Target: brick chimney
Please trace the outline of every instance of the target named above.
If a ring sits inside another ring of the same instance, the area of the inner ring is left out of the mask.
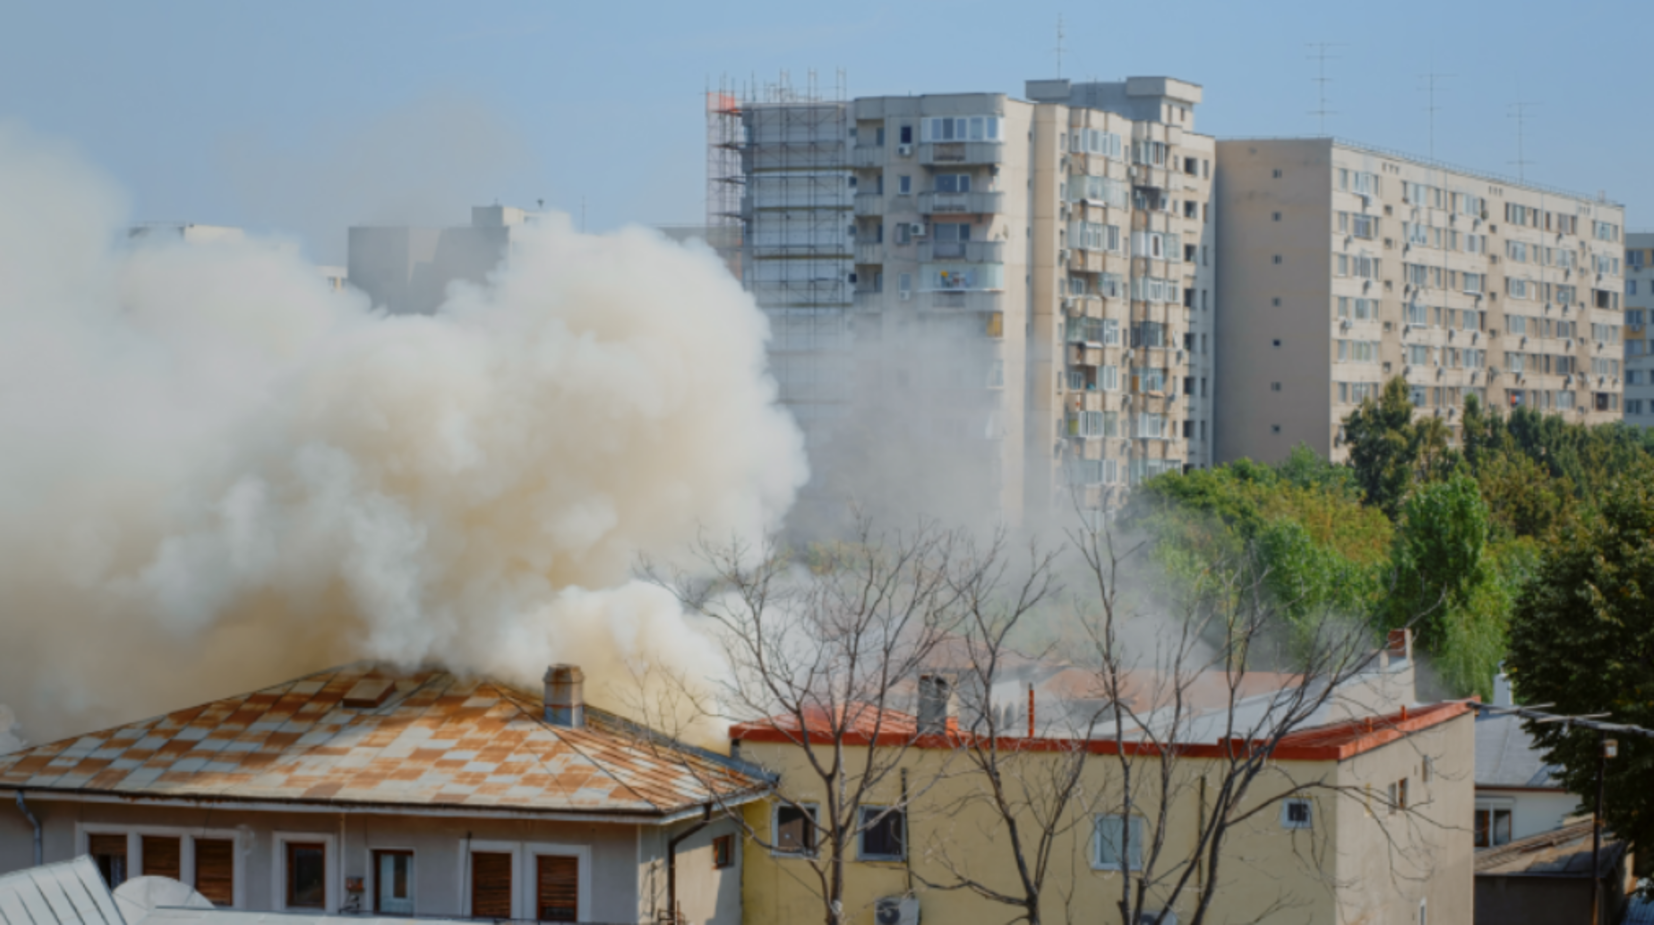
[[[948,678],[939,674],[923,674],[919,677],[918,692],[917,731],[922,735],[945,734],[948,730],[948,722],[953,716],[953,697],[952,684]]]
[[[549,667],[544,677],[544,719],[554,725],[581,729],[585,724],[583,689],[583,672],[578,666],[567,664],[559,664]]]
[[[1387,635],[1386,658],[1386,664],[1393,665],[1412,662],[1412,630],[1407,628],[1389,630]]]

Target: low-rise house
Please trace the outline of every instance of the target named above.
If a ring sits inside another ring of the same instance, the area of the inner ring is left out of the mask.
[[[168,876],[189,885],[221,907],[241,910],[593,922],[659,921],[675,905],[686,922],[732,924],[740,921],[740,849],[734,827],[712,809],[759,798],[768,783],[738,762],[677,743],[584,703],[580,669],[561,665],[548,672],[543,698],[486,678],[462,678],[441,670],[402,672],[355,664],[139,722],[0,755],[0,873],[31,867],[37,842],[47,863],[87,854],[111,886],[138,875]]]
[[[1123,877],[1139,879],[1143,845],[1158,838],[1199,884],[1214,876],[1218,889],[1208,922],[1468,922],[1472,917],[1473,851],[1466,820],[1472,809],[1473,717],[1466,703],[1411,704],[1411,660],[1408,652],[1355,679],[1301,728],[1281,739],[1246,806],[1260,810],[1231,828],[1215,875],[1194,843],[1233,756],[1253,745],[1230,736],[1289,692],[1279,676],[1262,683],[1263,692],[1197,719],[1180,740],[1175,792],[1159,813],[1158,752],[1141,742],[1066,738],[1042,734],[998,740],[1026,780],[1052,780],[1055,763],[1083,751],[1083,778],[1075,815],[1055,835],[1045,892],[1064,912],[1048,919],[1116,915]],[[961,755],[971,735],[962,721],[927,716],[923,702],[918,716],[887,711],[856,716],[841,740],[847,768],[866,767],[866,749],[902,749],[900,774],[888,774],[864,812],[871,821],[858,835],[845,874],[844,909],[849,922],[873,922],[875,910],[961,925],[1007,921],[1015,911],[970,889],[938,889],[968,872],[990,890],[1015,897],[1020,889],[1003,823],[982,792],[981,776]],[[820,915],[820,894],[804,866],[818,849],[814,823],[827,800],[800,744],[808,741],[826,761],[835,741],[817,731],[827,722],[776,717],[731,728],[737,754],[777,775],[776,799],[747,804],[744,821],[775,850],[751,850],[743,873],[748,921],[804,921]],[[1142,796],[1128,823],[1104,795],[1119,787],[1123,761],[1131,764]],[[1192,897],[1188,892],[1172,908],[1157,907],[1154,921],[1188,920]],[[1175,877],[1162,877],[1148,887],[1151,904]],[[1133,848],[1121,855],[1121,833],[1129,829]]]
[[[1475,925],[1590,925],[1619,922],[1628,896],[1636,886],[1626,845],[1610,837],[1603,838],[1596,875],[1601,884],[1601,909],[1593,917],[1592,822],[1588,820],[1521,838],[1489,850],[1477,852],[1475,867]]]
[[[1561,828],[1578,813],[1578,797],[1564,789],[1557,775],[1559,769],[1547,763],[1523,725],[1522,717],[1490,710],[1479,712],[1476,724],[1475,805],[1474,828],[1477,849],[1493,848]],[[1496,680],[1493,707],[1511,706],[1510,686],[1502,674]]]

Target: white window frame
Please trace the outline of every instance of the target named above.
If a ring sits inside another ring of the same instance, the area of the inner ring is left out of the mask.
[[[318,842],[323,844],[325,852],[324,879],[326,886],[323,911],[329,914],[337,914],[341,907],[343,886],[337,834],[301,832],[275,832],[272,836],[273,853],[271,861],[272,878],[271,907],[273,911],[286,911],[287,861],[287,844],[294,842]]]
[[[418,852],[414,847],[395,845],[381,845],[375,844],[364,849],[365,866],[367,873],[364,882],[364,908],[361,914],[374,916],[397,917],[414,917],[419,915],[419,893]],[[376,852],[398,852],[410,855],[409,884],[410,897],[415,911],[405,916],[399,913],[381,913],[376,910],[377,902],[377,884],[378,868],[374,861]]]
[[[770,813],[770,856],[777,858],[807,859],[819,855],[820,805],[815,802],[800,802],[794,803],[778,802],[773,804]],[[810,814],[813,823],[818,833],[815,851],[788,851],[779,848],[779,812],[784,808],[806,809]]]
[[[579,899],[577,913],[577,921],[590,921],[592,917],[592,846],[538,842],[472,841],[461,839],[459,843],[460,918],[468,917],[472,905],[471,858],[472,853],[498,853],[512,855],[511,918],[520,921],[535,921],[537,914],[537,858],[543,856],[573,857],[577,858]]]
[[[243,848],[243,832],[233,829],[211,829],[184,827],[76,822],[74,830],[76,856],[89,854],[91,835],[125,835],[127,848],[127,880],[142,876],[142,836],[180,837],[180,881],[193,888],[195,884],[195,839],[228,840],[234,845],[233,860],[233,897],[231,906],[218,908],[246,909],[246,863]]]
[[[858,861],[882,863],[901,862],[906,860],[907,840],[906,809],[879,805],[864,805],[858,808],[862,817],[859,822],[856,840],[856,856]],[[903,855],[870,855],[864,852],[865,839],[868,832],[867,814],[876,814],[892,811],[901,818],[902,832],[901,836]]]
[[[1314,804],[1312,800],[1305,798],[1290,798],[1282,801],[1280,817],[1281,828],[1291,830],[1312,830],[1314,818]],[[1305,808],[1307,816],[1306,820],[1299,822],[1290,818],[1290,811],[1292,806],[1301,806]]]
[[[1102,845],[1101,822],[1105,819],[1123,819],[1127,821],[1128,831],[1133,825],[1140,830],[1138,838],[1132,840],[1128,846],[1126,864],[1130,863],[1130,852],[1134,849],[1137,853],[1137,863],[1128,869],[1139,872],[1142,868],[1143,845],[1146,839],[1146,821],[1139,815],[1124,816],[1120,814],[1108,813],[1097,813],[1093,818],[1090,859],[1092,869],[1100,871],[1121,871],[1127,869],[1125,865],[1118,863],[1109,863],[1102,861]]]

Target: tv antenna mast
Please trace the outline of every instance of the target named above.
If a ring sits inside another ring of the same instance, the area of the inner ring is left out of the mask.
[[[1065,33],[1063,14],[1059,13],[1056,30],[1057,43],[1054,50],[1056,61],[1056,78],[1062,78],[1062,60],[1065,49],[1064,45]]]
[[[1435,159],[1435,138],[1436,114],[1442,109],[1437,103],[1437,93],[1443,91],[1439,84],[1442,79],[1455,76],[1450,74],[1442,74],[1434,71],[1432,59],[1431,71],[1418,77],[1424,83],[1419,89],[1427,94],[1427,103],[1426,110],[1428,117],[1429,132],[1428,136],[1429,152],[1429,158]]]
[[[1517,159],[1512,162],[1516,167],[1519,180],[1525,181],[1525,167],[1534,162],[1525,158],[1525,125],[1528,115],[1528,110],[1538,105],[1532,102],[1519,100],[1509,106],[1508,117],[1515,119],[1517,124]]]
[[[1308,113],[1318,118],[1318,131],[1321,136],[1326,136],[1326,117],[1338,113],[1327,108],[1327,85],[1334,80],[1326,75],[1326,61],[1337,60],[1339,56],[1328,53],[1331,48],[1344,47],[1344,43],[1322,42],[1306,43],[1312,51],[1307,57],[1318,62],[1317,75],[1311,80],[1317,85],[1318,97],[1318,107]]]

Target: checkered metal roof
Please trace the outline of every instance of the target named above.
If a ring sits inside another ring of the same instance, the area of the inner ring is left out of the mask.
[[[489,679],[465,679],[441,670],[399,672],[375,665],[351,665],[138,722],[0,756],[0,788],[157,798],[431,808],[457,811],[620,814],[664,817],[707,802],[760,791],[766,782],[737,762],[673,742],[589,705],[584,728],[559,727],[544,721],[541,697],[521,693]]]

